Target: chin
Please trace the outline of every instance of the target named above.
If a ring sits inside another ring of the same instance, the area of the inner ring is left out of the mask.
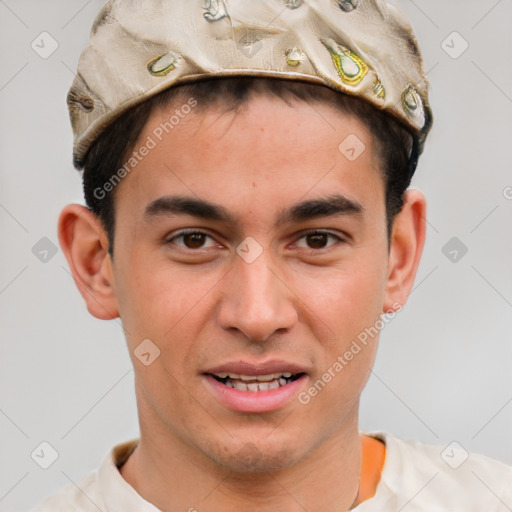
[[[231,441],[229,445],[210,447],[210,452],[209,457],[217,464],[237,473],[259,473],[282,470],[294,465],[307,454],[302,451],[304,447],[302,443],[297,446],[292,444],[288,445],[281,443],[271,442],[267,439],[255,440],[247,440]]]

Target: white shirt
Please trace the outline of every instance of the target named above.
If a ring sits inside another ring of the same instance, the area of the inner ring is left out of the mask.
[[[468,454],[455,445],[444,447],[428,445],[416,441],[402,440],[388,433],[373,432],[365,434],[382,440],[386,446],[386,455],[381,477],[374,496],[354,508],[353,512],[467,512],[512,512],[512,467],[482,455]],[[90,473],[75,485],[70,483],[38,505],[31,512],[110,512],[161,512],[156,507],[144,499],[124,479],[118,469],[137,445],[138,438],[117,445],[109,450],[98,468]]]

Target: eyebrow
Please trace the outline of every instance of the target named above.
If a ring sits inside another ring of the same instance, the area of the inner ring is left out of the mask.
[[[227,224],[238,225],[236,217],[222,206],[202,199],[184,196],[163,196],[148,204],[143,213],[144,220],[149,221],[153,218],[166,215],[188,215],[207,220],[219,221]],[[326,197],[299,202],[286,209],[281,209],[276,221],[276,225],[284,223],[296,223],[322,217],[344,215],[352,215],[359,216],[363,214],[364,208],[360,203],[340,194],[334,194]]]

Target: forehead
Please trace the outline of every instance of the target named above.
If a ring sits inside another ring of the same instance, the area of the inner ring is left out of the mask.
[[[140,153],[144,147],[150,148],[124,180],[122,196],[128,196],[129,200],[147,204],[166,191],[213,199],[213,195],[226,204],[234,204],[239,198],[238,206],[250,210],[255,201],[278,205],[289,198],[295,200],[315,191],[322,194],[337,192],[350,196],[365,191],[380,198],[384,187],[372,136],[363,122],[354,116],[343,112],[324,101],[309,101],[257,94],[235,108],[218,101],[208,104],[199,104],[196,98],[180,95],[164,106],[154,108],[133,150]]]

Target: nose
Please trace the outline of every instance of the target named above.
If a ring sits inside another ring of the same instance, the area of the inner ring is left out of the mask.
[[[294,305],[294,294],[285,283],[285,278],[279,275],[279,271],[273,264],[266,249],[256,260],[249,263],[235,254],[232,271],[228,275],[218,311],[218,321],[222,328],[231,331],[235,330],[242,333],[252,341],[265,341],[275,333],[290,329],[297,321],[297,311]]]

